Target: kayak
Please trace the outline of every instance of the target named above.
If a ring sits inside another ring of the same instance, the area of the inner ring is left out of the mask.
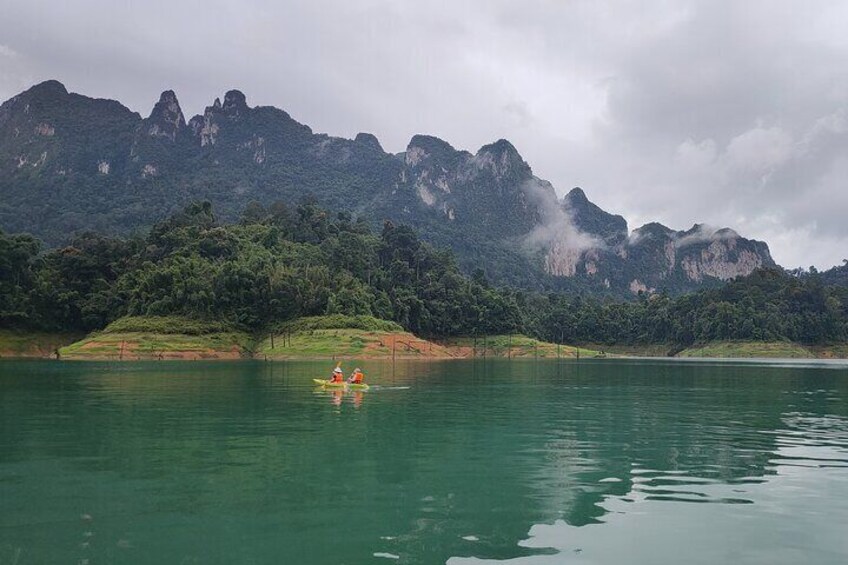
[[[323,379],[312,379],[315,384],[325,388],[359,390],[369,390],[369,385],[364,383],[358,384],[343,382],[334,382]]]
[[[347,384],[346,382],[333,382],[329,380],[319,379],[313,379],[313,383],[320,386],[330,388],[345,388]]]

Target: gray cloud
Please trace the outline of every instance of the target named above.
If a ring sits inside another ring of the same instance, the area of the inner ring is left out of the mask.
[[[654,219],[679,230],[698,222],[732,227],[744,236],[767,240],[777,261],[787,266],[840,264],[847,253],[848,225],[842,218],[848,210],[848,77],[844,63],[848,58],[848,6],[835,0],[807,4],[782,0],[690,0],[630,2],[466,0],[400,3],[387,0],[295,2],[180,2],[110,3],[82,0],[72,3],[0,1],[0,98],[5,99],[41,80],[56,77],[76,92],[119,100],[146,116],[162,90],[174,88],[187,115],[195,114],[230,87],[242,88],[251,104],[277,105],[316,130],[351,137],[359,131],[373,131],[389,151],[401,151],[414,133],[431,133],[470,150],[499,138],[511,139],[539,177],[550,179],[561,193],[578,184],[604,209],[625,215],[632,228]]]

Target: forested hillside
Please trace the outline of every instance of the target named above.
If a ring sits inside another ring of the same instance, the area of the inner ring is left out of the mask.
[[[232,90],[187,121],[173,91],[164,91],[146,119],[117,102],[71,93],[58,81],[45,81],[0,105],[0,229],[13,233],[31,233],[50,246],[62,246],[83,232],[128,236],[146,232],[156,221],[196,201],[210,201],[222,220],[235,221],[248,204],[282,202],[293,208],[307,196],[326,209],[350,211],[379,231],[386,220],[415,227],[423,241],[452,250],[463,273],[484,269],[492,282],[526,289],[588,292],[598,296],[631,297],[642,291],[677,294],[714,285],[774,264],[766,243],[743,238],[731,230],[695,225],[690,230],[676,230],[654,223],[630,231],[623,217],[602,211],[577,187],[560,199],[552,184],[540,178],[509,141],[501,139],[480,147],[475,153],[456,148],[434,135],[413,135],[403,153],[385,152],[375,136],[362,132],[350,140],[316,132],[275,107],[250,107],[243,92]]]
[[[634,302],[603,301],[563,295],[549,297],[549,309],[539,320],[539,334],[549,339],[561,339],[567,342],[584,342],[613,344],[662,343],[682,346],[724,340],[777,341],[786,340],[806,344],[836,343],[848,339],[848,288],[824,285],[819,276],[793,277],[778,268],[757,270],[752,275],[735,280],[718,289],[711,289],[676,298],[665,295],[641,295],[639,300]]]
[[[247,208],[239,224],[219,225],[209,203],[198,203],[154,226],[147,238],[113,238],[90,233],[78,237],[68,246],[40,255],[41,243],[29,236],[0,236],[0,263],[3,267],[0,282],[0,320],[2,326],[63,331],[98,329],[124,315],[179,315],[202,320],[215,320],[240,330],[259,331],[301,316],[328,314],[367,315],[395,321],[419,335],[440,336],[514,332],[522,326],[516,293],[491,289],[482,275],[462,276],[451,253],[422,243],[413,229],[387,222],[379,236],[371,233],[369,226],[345,213],[332,215],[310,203],[289,209],[282,205]]]
[[[824,344],[848,340],[848,288],[824,284],[820,275],[792,276],[779,269],[763,269],[721,287],[675,298],[665,294],[641,293],[636,301],[625,302],[572,293],[542,293],[494,287],[481,269],[469,276],[462,274],[451,252],[425,244],[411,227],[386,222],[379,234],[373,233],[368,223],[344,213],[329,213],[308,200],[291,209],[280,203],[268,207],[248,206],[237,223],[219,223],[209,202],[191,204],[182,211],[156,224],[146,237],[118,238],[89,233],[79,236],[68,246],[44,252],[41,243],[31,236],[0,234],[0,327],[52,331],[92,331],[124,316],[182,316],[242,331],[261,334],[298,317],[329,314],[368,315],[395,322],[417,335],[436,338],[493,334],[525,333],[557,343],[664,344],[680,346],[717,340],[795,341],[806,344]]]

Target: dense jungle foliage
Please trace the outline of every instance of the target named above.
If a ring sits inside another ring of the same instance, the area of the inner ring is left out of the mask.
[[[0,322],[3,326],[50,330],[95,330],[122,316],[185,316],[193,319],[222,321],[234,328],[260,331],[300,317],[326,314],[367,315],[396,322],[419,335],[437,336],[518,331],[522,323],[515,292],[491,289],[481,274],[469,278],[461,274],[452,255],[421,242],[412,228],[386,223],[380,236],[372,234],[368,224],[342,212],[334,216],[307,202],[292,210],[278,203],[266,209],[256,204],[247,207],[239,224],[218,225],[209,203],[197,203],[153,227],[147,238],[120,239],[85,233],[68,246],[42,255],[40,242],[27,235],[0,235]]]
[[[155,225],[147,236],[125,239],[88,233],[78,237],[68,247],[44,252],[41,243],[31,236],[0,234],[0,327],[50,331],[92,331],[124,316],[182,316],[245,331],[263,332],[304,316],[341,314],[352,316],[368,315],[393,322],[424,337],[525,333],[557,343],[659,343],[685,345],[716,340],[790,340],[814,345],[848,339],[848,288],[823,284],[820,274],[791,275],[779,269],[762,270],[721,287],[675,298],[664,295],[643,295],[630,302],[597,299],[573,293],[537,293],[492,287],[481,269],[466,277],[460,270],[452,254],[424,243],[410,227],[387,222],[379,235],[372,233],[368,223],[347,213],[331,214],[307,200],[293,209],[279,203],[266,207],[251,203],[237,224],[218,224],[209,202],[191,204],[179,213]]]

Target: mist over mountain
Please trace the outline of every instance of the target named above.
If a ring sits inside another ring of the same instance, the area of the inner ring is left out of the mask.
[[[402,154],[385,153],[375,135],[360,133],[352,140],[316,133],[276,107],[250,107],[244,94],[233,89],[187,121],[174,91],[165,91],[146,118],[111,100],[94,99],[70,92],[57,81],[46,81],[4,102],[0,109],[0,229],[11,232],[30,232],[52,245],[61,245],[71,233],[87,230],[121,234],[142,230],[191,201],[208,199],[221,219],[236,220],[248,204],[282,202],[291,207],[308,198],[331,210],[348,211],[378,224],[386,220],[410,224],[429,242],[452,248],[466,271],[481,268],[493,282],[536,288],[564,288],[618,296],[663,291],[678,293],[727,280],[774,264],[766,243],[743,238],[731,229],[716,229],[697,224],[687,231],[676,231],[654,222],[630,231],[624,217],[604,211],[590,201],[584,191],[576,187],[559,200],[552,184],[537,177],[509,140],[498,140],[470,154],[436,137],[415,134]]]

